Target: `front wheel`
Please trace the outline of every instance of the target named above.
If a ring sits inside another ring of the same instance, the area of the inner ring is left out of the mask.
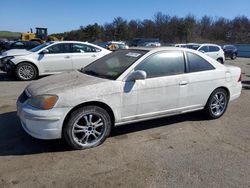
[[[219,88],[214,91],[213,92],[210,96],[204,109],[205,113],[208,117],[208,118],[212,119],[216,119],[222,116],[225,112],[227,108],[228,104],[229,97],[225,89]]]
[[[111,130],[111,119],[107,111],[97,106],[88,106],[80,108],[72,113],[69,119],[64,126],[63,131],[63,135],[67,143],[74,149],[85,149],[94,147],[99,145],[102,144],[109,135]]]
[[[33,65],[29,63],[21,63],[19,64],[18,64],[15,70],[15,74],[18,79],[23,81],[27,81],[35,79],[37,76],[37,71],[34,65]]]

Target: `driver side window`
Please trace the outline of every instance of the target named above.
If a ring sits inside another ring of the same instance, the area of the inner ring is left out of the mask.
[[[71,53],[70,46],[70,44],[62,43],[64,44],[56,44],[47,48],[47,49],[49,52],[49,54],[54,54],[67,53]]]
[[[176,52],[168,52],[158,53],[153,55],[149,57],[141,63],[134,69],[137,70],[142,70],[146,72],[147,74],[147,78],[161,77],[165,76],[181,74],[185,72],[185,63],[183,53],[178,51]]]
[[[200,48],[199,51],[204,52],[209,52],[208,46],[204,46]]]

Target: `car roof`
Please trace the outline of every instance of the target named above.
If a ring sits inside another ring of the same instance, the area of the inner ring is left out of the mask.
[[[80,41],[51,41],[49,42],[58,43],[85,43],[88,44],[86,43],[90,44],[91,43]]]
[[[150,51],[154,52],[163,51],[167,50],[165,51],[181,51],[179,50],[184,51],[190,51],[194,52],[195,51],[196,53],[196,50],[191,49],[187,48],[177,47],[134,47],[127,49],[130,50],[139,50]]]
[[[214,46],[218,46],[220,45],[209,43],[203,43],[199,45],[207,45]]]

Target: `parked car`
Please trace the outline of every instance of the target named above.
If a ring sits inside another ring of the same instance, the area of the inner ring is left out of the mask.
[[[97,43],[97,45],[112,51],[123,49],[127,49],[129,48],[127,44],[126,46],[126,43],[122,41],[106,41],[108,42],[103,42]]]
[[[105,55],[112,52],[108,50],[87,42],[67,41],[57,41],[55,42],[48,42],[40,45],[30,50],[22,50],[24,51],[16,50],[11,50],[7,51],[1,59],[2,65],[2,70],[8,73],[14,73],[19,80],[34,80],[37,76],[55,74],[75,69],[79,69],[83,67]]]
[[[150,47],[160,47],[161,45],[161,43],[157,42],[146,42],[141,46]]]
[[[136,46],[141,47],[146,46],[147,43],[155,43],[160,44],[160,40],[157,38],[136,38],[131,41],[130,42],[129,46],[134,47],[138,47]]]
[[[215,44],[201,44],[197,50],[204,53],[205,54],[211,57],[216,60],[222,64],[224,64],[225,60],[225,57],[224,52],[220,46]]]
[[[5,51],[12,49],[26,49],[28,50],[33,48],[41,44],[35,41],[16,41],[12,43],[4,43],[6,44],[2,45],[1,50],[2,52]]]
[[[239,97],[241,93],[241,69],[233,66],[224,66],[215,60],[204,54],[190,49],[167,47],[160,47],[151,49],[145,48],[121,50],[109,54],[88,65],[80,71],[76,71],[44,78],[31,83],[26,88],[20,96],[17,102],[17,112],[24,130],[32,136],[41,139],[54,139],[65,138],[69,145],[75,149],[84,149],[94,147],[102,143],[108,136],[111,130],[111,127],[129,123],[190,112],[199,110],[203,110],[207,116],[212,119],[216,119],[222,116],[225,112],[229,102]]]
[[[232,59],[233,60],[237,58],[238,53],[238,49],[233,45],[224,45],[222,48],[224,52],[226,58],[227,57],[228,57]]]

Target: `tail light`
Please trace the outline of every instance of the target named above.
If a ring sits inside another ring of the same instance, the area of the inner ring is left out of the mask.
[[[242,80],[242,72],[239,77],[238,82],[241,82]]]

